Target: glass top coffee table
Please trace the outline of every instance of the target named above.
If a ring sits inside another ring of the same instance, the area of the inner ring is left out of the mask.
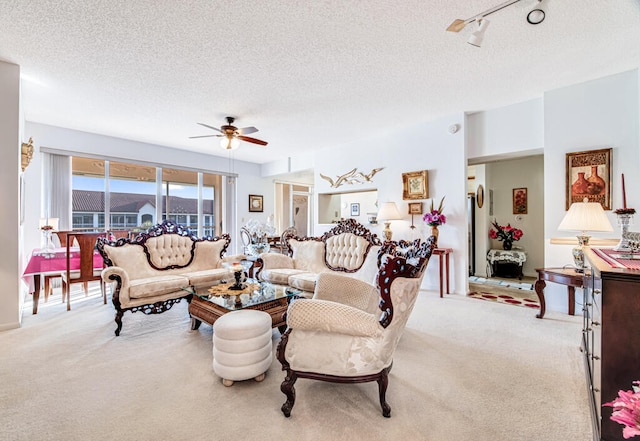
[[[186,289],[194,295],[188,307],[191,318],[191,330],[197,330],[202,322],[212,325],[221,316],[231,311],[246,309],[260,310],[268,313],[272,320],[272,328],[277,327],[282,334],[286,329],[286,323],[284,316],[290,300],[298,295],[302,291],[286,286],[273,284],[252,279],[248,279],[241,283],[242,289],[238,289],[238,283],[232,281],[226,282],[222,281],[218,284]]]

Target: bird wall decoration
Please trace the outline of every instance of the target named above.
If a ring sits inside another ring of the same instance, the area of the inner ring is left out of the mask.
[[[362,173],[357,171],[357,167],[348,172],[342,175],[337,176],[335,182],[334,179],[321,173],[318,175],[322,178],[329,182],[331,188],[337,188],[345,184],[354,185],[358,184],[362,184],[365,182],[372,182],[372,179],[375,174],[384,169],[384,167],[380,168],[374,168],[367,174]]]

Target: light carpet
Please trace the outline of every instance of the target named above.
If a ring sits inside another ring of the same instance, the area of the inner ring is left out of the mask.
[[[275,359],[264,382],[245,381],[226,388],[212,371],[212,328],[204,323],[199,331],[190,331],[185,301],[163,314],[153,316],[125,313],[121,337],[114,337],[113,307],[97,297],[74,304],[70,312],[56,302],[42,308],[36,317],[25,311],[22,328],[0,333],[2,360],[0,364],[0,439],[5,440],[299,440],[508,441],[592,440],[590,418],[581,357],[579,350],[581,318],[549,311],[544,320],[536,319],[529,308],[511,308],[454,294],[441,299],[436,292],[422,291],[395,355],[387,396],[392,412],[390,419],[381,416],[376,383],[343,385],[304,380],[296,383],[297,401],[288,420],[279,411],[285,399],[279,388],[284,376],[279,364]],[[280,334],[273,330],[274,351]]]

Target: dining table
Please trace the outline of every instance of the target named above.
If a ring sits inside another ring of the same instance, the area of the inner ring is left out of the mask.
[[[37,248],[33,250],[22,276],[22,280],[28,285],[29,291],[33,296],[33,306],[32,313],[37,315],[41,287],[42,285],[41,281],[43,276],[54,275],[59,275],[67,271],[67,266],[66,247],[58,247],[54,248]],[[78,247],[70,247],[69,268],[72,271],[80,269],[80,256]],[[94,269],[99,269],[104,267],[104,262],[102,257],[97,250],[94,250],[93,261],[93,265]]]

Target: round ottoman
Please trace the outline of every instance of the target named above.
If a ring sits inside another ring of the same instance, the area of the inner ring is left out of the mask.
[[[217,319],[213,326],[213,371],[223,379],[224,386],[231,386],[234,382],[253,378],[257,381],[262,381],[273,360],[272,343],[272,321],[269,314],[262,311],[245,309],[230,312]]]

